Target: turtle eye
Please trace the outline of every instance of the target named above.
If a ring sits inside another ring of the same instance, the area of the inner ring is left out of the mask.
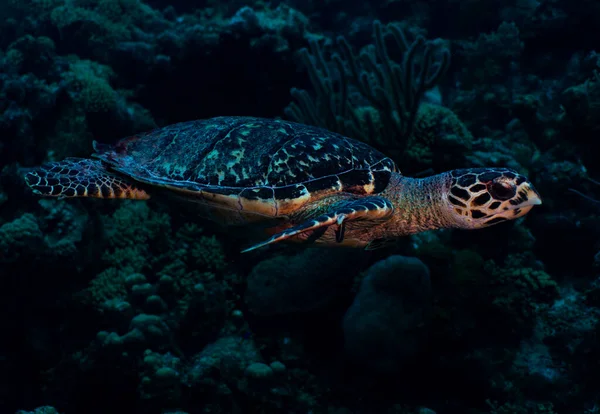
[[[488,190],[490,194],[494,199],[499,200],[506,200],[510,199],[516,195],[516,186],[511,183],[507,182],[494,181],[488,185]]]

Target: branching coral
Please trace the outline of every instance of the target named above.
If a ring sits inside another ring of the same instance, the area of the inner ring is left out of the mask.
[[[418,36],[414,41],[409,42],[400,24],[395,23],[384,25],[376,20],[373,25],[374,45],[367,46],[357,55],[347,40],[341,36],[337,38],[338,51],[327,57],[323,47],[316,40],[310,41],[310,50],[302,49],[299,54],[307,69],[315,91],[314,97],[304,90],[292,89],[291,93],[296,101],[286,108],[286,115],[293,120],[320,126],[380,147],[395,148],[400,152],[405,148],[412,133],[419,106],[425,92],[436,86],[449,67],[450,54],[447,48]],[[388,38],[392,39],[394,45],[400,52],[403,60],[399,63],[394,61],[388,48]],[[374,113],[364,107],[374,108]]]

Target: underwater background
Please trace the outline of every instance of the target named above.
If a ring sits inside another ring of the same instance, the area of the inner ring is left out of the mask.
[[[600,134],[600,4],[594,0],[427,0],[316,1],[4,0],[0,4],[0,322],[0,413],[204,413],[591,414],[600,412]],[[147,201],[56,200],[34,196],[24,183],[22,172],[43,162],[90,155],[94,139],[110,145],[122,137],[178,122],[224,115],[246,115],[286,119],[319,126],[366,142],[394,159],[405,176],[421,176],[464,167],[504,166],[529,176],[544,200],[525,218],[478,231],[442,230],[401,238],[396,244],[373,251],[304,247],[280,243],[245,255],[239,252],[249,242],[241,228],[223,228],[154,199]]]

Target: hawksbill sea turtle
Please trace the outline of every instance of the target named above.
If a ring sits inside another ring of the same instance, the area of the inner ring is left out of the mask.
[[[228,225],[260,224],[270,237],[244,250],[249,251],[269,244],[286,240],[331,245],[376,248],[395,238],[428,230],[443,228],[478,229],[524,216],[536,205],[541,204],[541,197],[527,178],[508,168],[470,168],[454,170],[424,178],[404,177],[392,160],[366,144],[320,128],[281,120],[227,116],[179,123],[122,139],[113,145],[95,143],[92,158],[70,158],[31,169],[25,175],[26,184],[36,193],[45,196],[143,200],[153,197],[173,196],[191,202],[200,216]]]

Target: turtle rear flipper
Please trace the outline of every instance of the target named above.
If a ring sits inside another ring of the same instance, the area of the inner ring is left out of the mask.
[[[346,223],[361,220],[374,223],[379,221],[386,220],[392,216],[394,208],[391,202],[385,198],[377,196],[370,196],[355,200],[343,202],[334,206],[332,210],[274,235],[268,239],[260,243],[254,245],[242,251],[242,253],[251,251],[270,244],[285,240],[303,233],[311,231],[321,231],[332,225],[336,225],[336,242],[343,243]]]
[[[52,196],[61,198],[80,197],[87,197],[109,199],[148,199],[149,195],[142,189],[135,186],[121,177],[108,171],[101,161],[77,158],[68,158],[62,161],[48,163],[28,171],[25,175],[25,181],[34,193],[45,196]]]

